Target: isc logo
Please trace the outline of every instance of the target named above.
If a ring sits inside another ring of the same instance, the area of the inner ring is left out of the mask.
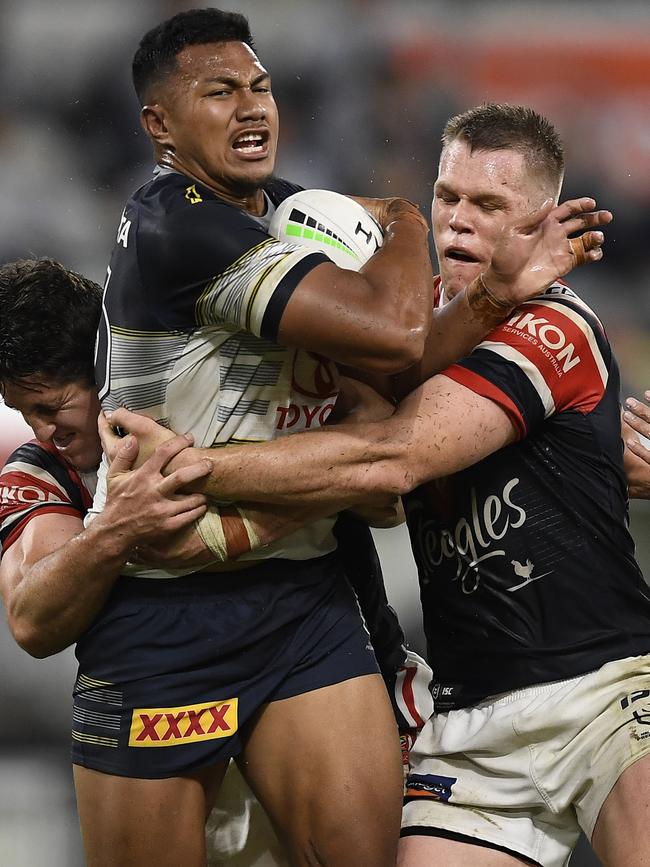
[[[133,710],[129,738],[129,747],[157,747],[172,746],[232,736],[238,729],[238,698],[222,701],[204,703],[186,707],[160,708],[137,708]]]

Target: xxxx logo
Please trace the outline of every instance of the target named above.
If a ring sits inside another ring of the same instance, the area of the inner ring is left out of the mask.
[[[133,710],[129,738],[129,747],[158,747],[171,746],[232,736],[237,731],[238,725],[237,710],[239,701],[235,698],[217,702],[208,702],[188,707],[160,708],[137,708]]]

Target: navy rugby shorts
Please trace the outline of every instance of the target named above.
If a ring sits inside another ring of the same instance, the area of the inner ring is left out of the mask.
[[[203,574],[173,579],[120,578],[96,621],[76,646],[79,670],[73,693],[72,760],[77,765],[120,776],[155,779],[176,776],[229,759],[241,752],[247,726],[264,704],[379,671],[356,599],[334,554],[308,561],[271,560],[240,572]]]

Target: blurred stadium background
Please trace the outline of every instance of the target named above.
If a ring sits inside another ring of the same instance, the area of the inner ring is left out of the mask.
[[[511,2],[431,0],[328,0],[327,4],[294,0],[244,0],[222,4],[249,15],[260,56],[272,73],[282,119],[279,173],[304,185],[377,196],[399,194],[419,202],[427,212],[438,156],[441,127],[449,115],[486,100],[528,103],[551,118],[564,136],[568,166],[564,196],[591,195],[616,214],[607,234],[605,262],[572,275],[571,282],[603,317],[622,366],[624,393],[639,396],[650,386],[650,260],[646,247],[650,233],[650,6],[645,2]],[[145,30],[179,10],[202,4],[151,0],[57,0],[4,0],[0,5],[0,260],[49,255],[101,282],[124,201],[131,190],[146,179],[151,169],[150,150],[140,129],[129,77],[131,55]],[[68,760],[69,698],[75,667],[72,651],[38,662],[15,648],[4,623],[0,628],[0,864],[4,867],[79,867],[83,865]],[[421,648],[415,572],[403,529],[377,534],[392,601],[401,614],[413,646]],[[650,507],[633,503],[632,524],[645,574],[650,575]],[[0,457],[30,436],[16,415],[0,405]],[[597,863],[583,845],[572,860],[572,867]]]

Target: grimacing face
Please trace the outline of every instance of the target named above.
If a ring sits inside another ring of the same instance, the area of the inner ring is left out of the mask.
[[[43,377],[34,376],[25,378],[18,383],[5,383],[3,390],[4,400],[7,406],[19,411],[39,441],[52,443],[64,458],[80,472],[90,472],[98,467],[102,453],[97,427],[97,421],[100,405],[96,389],[79,382],[59,383]]]
[[[453,140],[442,152],[437,179],[435,183],[431,214],[433,236],[446,300],[450,300],[476,277],[488,268],[497,239],[504,226],[538,208],[551,194],[538,176],[527,167],[524,157],[519,151],[508,149],[471,152],[469,146],[461,140]]]
[[[143,122],[158,145],[173,152],[176,167],[205,184],[228,200],[236,202],[260,189],[272,174],[275,162],[279,123],[277,108],[271,92],[270,77],[250,47],[240,41],[188,46],[176,56],[176,68],[157,89],[156,102],[143,109]],[[150,124],[154,120],[155,136]]]

